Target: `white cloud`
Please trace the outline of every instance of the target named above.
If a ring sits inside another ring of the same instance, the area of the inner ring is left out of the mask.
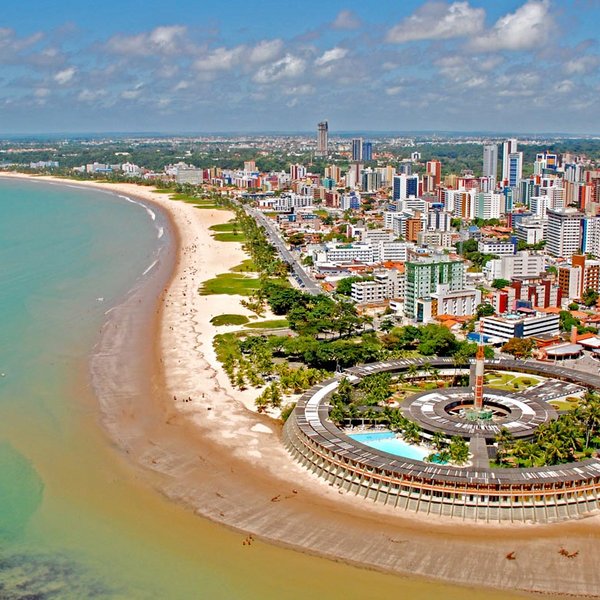
[[[54,75],[54,80],[60,85],[64,85],[68,83],[72,80],[76,73],[76,69],[73,67],[69,67],[60,71]]]
[[[247,60],[254,64],[259,64],[271,61],[279,56],[283,47],[283,41],[280,39],[276,39],[272,40],[263,40],[250,49],[247,55]]]
[[[245,49],[242,45],[232,48],[221,47],[217,48],[195,62],[194,67],[199,71],[209,71],[230,70],[241,61],[245,54]]]
[[[301,84],[303,85],[288,87],[282,92],[286,95],[300,96],[303,95],[309,95],[314,94],[315,90],[314,86],[307,84]]]
[[[568,61],[564,65],[563,69],[568,75],[581,74],[586,74],[598,69],[600,65],[600,56],[588,55],[586,56],[581,56]]]
[[[386,42],[399,43],[421,40],[448,39],[473,35],[482,31],[484,26],[485,13],[484,9],[471,7],[468,2],[460,2],[449,4],[442,2],[429,2],[423,5],[412,14],[389,30],[386,37]]]
[[[261,67],[253,77],[254,81],[258,83],[270,83],[278,81],[282,79],[291,79],[300,75],[304,72],[306,65],[305,60],[299,57],[287,54],[283,58],[271,64]]]
[[[251,47],[245,45],[241,45],[230,48],[222,47],[217,48],[209,52],[195,61],[194,66],[197,71],[211,73],[230,70],[242,64],[258,65],[275,60],[280,54],[283,47],[283,41],[279,39],[272,40],[264,40]]]
[[[315,61],[315,65],[322,66],[327,64],[341,59],[345,57],[349,53],[348,49],[343,48],[339,47],[335,47],[331,49],[326,51],[319,57]]]
[[[95,90],[95,91],[85,88],[78,94],[77,98],[79,101],[88,102],[93,102],[105,96],[108,93],[104,90]]]
[[[182,51],[185,45],[185,37],[188,29],[185,26],[173,25],[175,26],[161,26],[156,28],[151,31],[129,36],[117,35],[110,38],[106,43],[106,47],[109,52],[130,56],[146,56],[159,55],[172,56]]]
[[[490,31],[484,33],[473,40],[470,45],[473,50],[483,51],[512,50],[516,51],[529,49],[543,46],[550,36],[554,29],[554,21],[551,14],[548,0],[530,0],[513,13],[506,14],[496,22]]]
[[[352,30],[360,28],[361,22],[359,18],[358,18],[356,14],[349,10],[341,10],[338,14],[333,22],[332,21],[331,28],[339,30]]]

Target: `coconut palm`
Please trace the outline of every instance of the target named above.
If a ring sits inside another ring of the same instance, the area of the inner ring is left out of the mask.
[[[451,461],[458,465],[461,465],[467,462],[469,457],[469,447],[466,441],[462,437],[458,436],[453,436],[450,441],[448,451],[450,455]]]
[[[421,427],[416,423],[412,421],[408,421],[403,428],[403,432],[402,435],[404,440],[410,443],[414,443],[415,444],[419,442],[421,438]]]
[[[438,431],[433,434],[431,442],[432,446],[436,449],[437,452],[441,452],[444,447],[445,447],[446,443],[446,437],[444,433]]]

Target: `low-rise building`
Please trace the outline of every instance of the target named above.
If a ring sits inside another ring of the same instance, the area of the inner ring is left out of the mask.
[[[481,319],[482,331],[483,335],[493,336],[501,339],[507,341],[512,338],[527,338],[548,335],[554,336],[559,334],[560,330],[559,323],[559,315],[555,314],[544,314],[529,310],[530,311],[509,314],[502,316],[485,317]]]
[[[456,317],[473,316],[476,312],[477,307],[481,302],[481,291],[477,289],[450,290],[448,285],[438,285],[436,291],[424,298],[419,298],[416,302],[416,315],[415,320],[419,323],[426,323],[434,321],[439,315],[448,315]]]
[[[490,239],[483,239],[478,242],[478,251],[483,254],[491,254],[499,256],[514,255],[516,250],[516,246],[513,242],[509,241]]]

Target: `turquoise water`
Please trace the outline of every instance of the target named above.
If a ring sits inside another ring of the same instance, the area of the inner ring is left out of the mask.
[[[392,432],[386,431],[385,432],[361,433],[348,435],[353,439],[377,450],[398,456],[415,460],[423,461],[429,452],[407,443],[397,436]]]
[[[115,449],[99,424],[98,404],[89,386],[88,361],[110,309],[140,280],[169,240],[169,232],[159,213],[154,220],[145,208],[104,193],[36,182],[0,180],[0,596],[1,600],[38,600],[237,599],[260,600],[299,598],[357,599],[393,595],[421,600],[440,597],[475,600],[479,592],[442,584],[383,575],[256,542],[250,547],[241,544],[246,535],[215,525],[168,501],[150,487],[146,478]],[[486,594],[490,598],[509,598],[506,594]]]

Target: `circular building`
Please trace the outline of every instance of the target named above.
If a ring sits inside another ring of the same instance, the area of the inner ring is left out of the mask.
[[[473,413],[473,392],[466,388],[446,388],[419,393],[407,399],[401,408],[405,416],[420,425],[425,437],[441,432],[448,436],[459,436],[468,441],[471,458],[468,465],[463,467],[426,462],[375,449],[350,437],[329,420],[330,399],[341,381],[336,377],[314,387],[301,397],[284,428],[284,443],[295,458],[330,484],[348,492],[401,509],[476,520],[549,522],[585,516],[600,508],[600,460],[593,458],[583,461],[544,467],[524,468],[491,468],[490,456],[495,451],[493,441],[501,429],[509,430],[515,439],[532,437],[540,424],[557,418],[557,412],[548,402],[555,389],[557,396],[576,386],[600,388],[600,377],[534,361],[494,360],[485,363],[496,372],[505,371],[538,375],[549,381],[543,392],[534,390],[528,394],[482,388],[482,407]],[[345,376],[354,385],[367,375],[384,372],[400,374],[426,365],[441,370],[457,369],[451,357],[426,360],[393,360],[348,369]]]

